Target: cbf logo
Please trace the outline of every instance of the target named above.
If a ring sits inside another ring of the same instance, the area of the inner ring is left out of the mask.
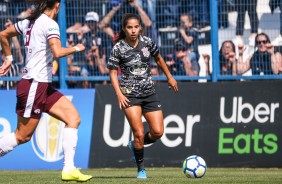
[[[39,158],[45,161],[50,162],[55,162],[62,159],[63,157],[62,141],[64,126],[65,128],[65,124],[57,119],[51,116],[46,113],[43,113],[36,129],[32,137],[31,142],[33,149]],[[70,101],[72,100],[72,96],[67,96],[67,97]]]
[[[39,158],[40,158],[45,161],[50,162],[54,162],[63,159],[62,140],[63,131],[65,124],[60,121],[57,119],[45,113],[43,113],[35,132],[34,133],[32,138],[31,141],[33,149]]]

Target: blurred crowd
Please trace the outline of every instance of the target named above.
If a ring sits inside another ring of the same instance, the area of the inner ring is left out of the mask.
[[[67,46],[72,47],[78,43],[83,43],[86,47],[85,52],[71,55],[67,58],[69,76],[97,76],[101,77],[96,80],[74,81],[68,81],[70,87],[76,87],[91,88],[98,84],[106,84],[107,80],[102,77],[108,76],[109,71],[106,65],[111,49],[115,43],[120,29],[120,24],[121,18],[124,13],[135,13],[140,15],[144,30],[144,34],[152,38],[157,44],[172,74],[180,76],[200,76],[200,71],[204,71],[204,75],[209,75],[212,73],[211,66],[212,61],[210,47],[201,47],[206,45],[210,45],[210,23],[209,0],[112,0],[102,1],[66,0],[67,36]],[[259,26],[260,22],[257,10],[258,0],[218,0],[218,27],[220,30],[229,28],[230,20],[230,12],[237,12],[235,34],[229,35],[229,39],[225,40],[220,44],[219,53],[220,75],[243,75],[247,73],[251,75],[276,75],[282,73],[282,60],[281,56],[282,38],[282,24],[280,24],[280,34],[276,35],[273,41]],[[34,7],[17,0],[0,0],[1,28],[3,29],[12,25],[13,21],[18,21],[27,17]],[[12,45],[14,52],[13,56],[17,58],[13,65],[13,70],[7,75],[12,76],[16,76],[20,75],[20,70],[23,63],[23,47],[21,47],[21,40],[15,37],[12,41]],[[282,4],[282,0],[267,0],[270,9],[272,14],[277,9],[281,12]],[[246,14],[250,24],[250,32],[248,41],[244,42]],[[152,59],[151,67],[151,71],[154,76],[158,76],[162,75],[155,64]],[[54,58],[54,68],[53,75],[58,77],[58,61]],[[199,64],[200,59],[203,61],[204,65]],[[280,22],[282,19],[282,12],[280,14]],[[0,85],[6,85],[3,81]],[[8,86],[13,87],[12,83]]]

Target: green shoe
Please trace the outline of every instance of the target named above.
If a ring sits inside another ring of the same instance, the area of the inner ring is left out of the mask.
[[[71,172],[67,173],[63,171],[62,172],[62,181],[72,181],[85,182],[91,179],[93,177],[90,175],[85,175],[81,173],[79,168],[74,168]]]

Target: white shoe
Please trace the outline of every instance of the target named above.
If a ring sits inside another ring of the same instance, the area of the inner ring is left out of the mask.
[[[275,41],[272,41],[272,45],[277,46],[281,46],[282,44],[282,37],[280,34],[278,37],[273,40]]]

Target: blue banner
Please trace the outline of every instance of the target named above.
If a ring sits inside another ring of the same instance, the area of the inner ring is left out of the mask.
[[[0,158],[0,170],[33,170],[44,169],[59,170],[63,168],[62,134],[62,131],[65,124],[45,113],[44,112],[31,140],[27,143],[17,147],[11,152],[3,157]],[[93,122],[94,105],[95,89],[88,90],[84,89],[78,89],[74,90],[59,90],[70,99],[77,109],[81,118],[81,123],[78,130],[78,141],[75,158],[75,166],[85,169],[88,168],[90,150],[92,126]],[[0,109],[0,138],[7,133],[14,132],[17,126],[17,114],[15,113],[16,101],[16,93],[15,89],[10,91],[0,91],[1,102]]]

